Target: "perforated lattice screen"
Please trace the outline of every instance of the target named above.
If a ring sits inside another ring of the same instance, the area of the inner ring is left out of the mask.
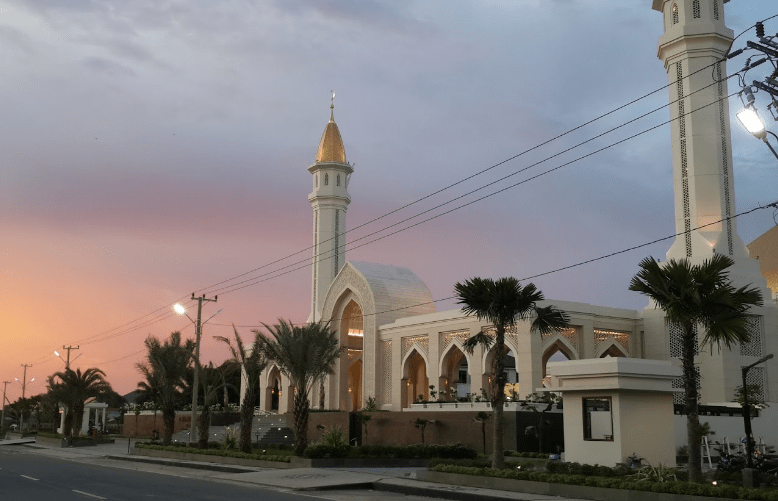
[[[758,387],[758,392],[759,397],[763,399],[765,394],[765,371],[764,367],[752,367],[748,372],[746,378],[746,384],[750,386],[754,386]]]
[[[574,326],[564,329],[563,329],[557,333],[569,342],[576,351],[578,351],[580,342],[579,341],[582,330],[582,326]],[[558,334],[554,331],[549,333],[541,335],[544,341]]]
[[[685,108],[684,100],[683,71],[680,60],[676,65],[676,76],[678,115],[680,143],[681,165],[682,189],[686,257],[692,257],[690,208],[689,186],[688,175],[688,164],[686,143]],[[677,16],[677,6],[674,5],[674,20]]]
[[[719,20],[719,11],[718,0],[713,0],[713,12],[714,18],[715,20]]]
[[[731,203],[729,173],[728,162],[728,138],[726,134],[726,121],[728,118],[728,113],[725,109],[725,104],[726,100],[724,94],[722,73],[720,64],[717,64],[717,71],[719,106],[719,118],[720,138],[722,150],[722,173],[724,177],[725,213],[727,219],[725,223],[727,234],[728,253],[731,257],[734,253],[733,246],[733,241],[732,220],[728,218],[731,216]]]
[[[695,378],[698,398],[698,402],[700,397],[701,382],[701,378],[699,368],[695,367]],[[679,392],[673,394],[674,404],[685,404],[685,392]],[[684,386],[683,377],[677,378],[672,381],[672,389],[679,389],[683,390]]]
[[[384,404],[392,404],[392,340],[381,341],[382,371],[382,400]]]
[[[677,4],[673,4],[672,9],[672,16],[673,24],[678,24],[679,20],[679,12]]]
[[[761,316],[749,316],[747,322],[747,329],[750,335],[750,342],[740,345],[740,354],[744,356],[749,356],[758,357],[762,356],[762,341]]]
[[[630,334],[629,332],[600,329],[594,329],[594,346],[596,351],[600,345],[611,340],[613,340],[623,347],[626,353],[629,354]]]
[[[671,323],[669,326],[669,351],[670,357],[681,358],[683,353],[683,343],[684,329],[679,324]],[[694,354],[697,355],[699,352],[697,325],[694,326],[695,346]]]
[[[415,343],[421,348],[425,355],[428,355],[429,351],[429,337],[425,335],[421,336],[402,337],[402,354],[403,358]]]
[[[459,341],[460,343],[464,343],[470,335],[469,329],[464,329],[466,330],[461,330],[441,333],[441,353],[445,351],[449,344],[455,339]]]
[[[692,6],[693,14],[693,18],[700,18],[701,16],[700,1],[698,0],[694,0]]]

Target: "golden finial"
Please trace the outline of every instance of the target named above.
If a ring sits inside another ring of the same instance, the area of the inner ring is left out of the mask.
[[[330,109],[331,107],[331,113],[330,122],[334,122],[334,105],[335,91],[333,90],[331,90],[332,95],[331,96],[331,104]]]

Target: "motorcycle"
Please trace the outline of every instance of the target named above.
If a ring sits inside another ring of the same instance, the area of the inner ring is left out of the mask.
[[[724,472],[739,472],[746,466],[747,462],[745,456],[741,455],[728,454],[721,448],[715,448],[719,453],[719,460],[717,464],[717,470]]]

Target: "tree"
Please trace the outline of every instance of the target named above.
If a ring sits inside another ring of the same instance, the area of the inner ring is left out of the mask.
[[[105,373],[97,368],[88,368],[82,373],[80,367],[74,371],[70,369],[56,373],[49,377],[49,390],[54,398],[64,406],[71,417],[70,426],[68,428],[68,414],[66,414],[64,433],[70,432],[77,435],[79,431],[78,427],[82,420],[86,400],[97,397],[112,390],[110,385],[105,379]]]
[[[224,376],[221,372],[222,368],[216,368],[211,361],[207,366],[201,366],[198,360],[194,361],[199,365],[200,383],[203,394],[203,406],[202,410],[198,415],[197,430],[198,428],[198,447],[201,449],[207,449],[210,430],[211,406],[217,400],[219,390],[228,383],[223,382]],[[229,367],[226,363],[221,367]]]
[[[368,423],[372,418],[372,416],[364,413],[363,411],[357,412],[357,416],[364,429],[365,435],[365,445],[367,445],[368,437]]]
[[[301,456],[307,445],[307,429],[310,406],[309,395],[312,385],[326,375],[334,373],[334,365],[339,359],[342,352],[337,335],[328,325],[320,322],[307,324],[303,326],[293,326],[292,322],[279,319],[279,323],[272,326],[264,325],[274,339],[262,338],[262,349],[269,361],[273,361],[282,373],[287,376],[295,389],[293,413],[295,424],[295,453]]]
[[[479,411],[473,419],[476,422],[480,423],[481,427],[483,447],[484,454],[486,454],[486,422],[491,416],[490,414],[484,411]]]
[[[193,359],[194,341],[188,338],[182,345],[180,331],[172,332],[169,339],[162,341],[150,335],[144,342],[148,351],[146,361],[135,365],[146,380],[138,383],[138,387],[143,391],[156,392],[158,401],[162,410],[163,426],[163,443],[169,445],[172,441],[175,423],[175,410],[181,394],[186,385],[186,376]]]
[[[535,437],[538,441],[538,452],[543,453],[543,442],[545,425],[550,424],[550,421],[545,420],[545,413],[551,410],[553,406],[561,401],[561,397],[552,393],[539,394],[534,392],[529,395],[527,399],[521,402],[521,408],[530,410],[538,416],[538,422],[536,426],[527,426],[525,429],[525,435],[530,435]],[[536,404],[546,404],[539,411]]]
[[[541,307],[537,304],[545,298],[532,282],[523,287],[517,278],[509,277],[494,280],[475,277],[455,285],[455,295],[465,314],[475,314],[479,320],[485,320],[491,323],[495,330],[494,339],[483,331],[467,339],[463,345],[466,350],[472,354],[476,346],[483,345],[487,351],[494,342],[497,351],[493,362],[491,384],[491,399],[493,410],[493,443],[492,468],[500,468],[504,467],[503,444],[504,429],[503,403],[505,398],[504,391],[507,376],[504,370],[503,353],[505,349],[505,332],[515,327],[517,320],[531,320],[530,333],[546,334],[569,326],[569,316],[554,306]]]
[[[422,418],[418,418],[414,421],[412,421],[415,427],[419,429],[421,434],[421,442],[423,446],[425,443],[425,430],[428,424],[433,424],[437,421]]]
[[[264,338],[258,331],[254,331],[255,335],[254,344],[250,349],[246,347],[237,331],[233,325],[235,340],[234,346],[228,338],[218,336],[214,338],[227,344],[232,355],[232,359],[241,369],[244,392],[240,410],[240,434],[239,447],[242,452],[251,453],[251,434],[253,422],[255,403],[259,393],[259,378],[261,373],[267,365],[266,357],[260,348]]]
[[[698,343],[696,329],[698,324],[703,328],[705,333],[699,346],[711,345],[731,347],[736,344],[748,342],[750,336],[747,326],[749,307],[762,305],[762,296],[758,289],[747,286],[735,288],[729,279],[727,269],[735,263],[726,255],[716,254],[701,264],[693,265],[686,259],[676,260],[672,259],[662,265],[651,257],[641,260],[639,272],[632,278],[629,289],[646,295],[664,312],[667,323],[679,326],[682,332],[682,351],[681,356],[685,397],[685,412],[687,416],[687,436],[689,452],[689,471],[690,481],[701,481],[700,426],[698,412],[698,393],[696,383],[694,361]]]

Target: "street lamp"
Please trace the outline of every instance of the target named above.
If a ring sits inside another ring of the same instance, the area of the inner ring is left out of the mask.
[[[745,94],[747,103],[743,102],[745,108],[736,114],[737,118],[746,130],[757,138],[762,140],[772,152],[778,160],[778,153],[767,140],[767,134],[770,134],[778,140],[778,136],[767,130],[764,122],[759,115],[754,105],[755,99],[749,87],[745,87],[740,93],[742,102],[742,94]]]
[[[196,298],[192,292],[192,300],[198,300],[197,321],[193,320],[186,312],[186,308],[177,302],[173,307],[174,311],[179,315],[185,315],[195,326],[195,357],[194,375],[192,391],[192,402],[190,431],[188,439],[188,445],[192,445],[196,420],[198,398],[199,372],[199,351],[202,326],[219,313],[221,309],[216,312],[204,322],[201,322],[202,306],[203,301],[210,302],[216,302],[219,297],[215,295],[213,299],[206,299],[204,294]]]
[[[743,408],[743,414],[746,439],[747,468],[753,468],[753,446],[752,431],[750,419],[750,409],[748,399],[747,383],[746,382],[747,374],[750,369],[773,358],[773,354],[770,354],[763,357],[751,364],[742,368]]]

